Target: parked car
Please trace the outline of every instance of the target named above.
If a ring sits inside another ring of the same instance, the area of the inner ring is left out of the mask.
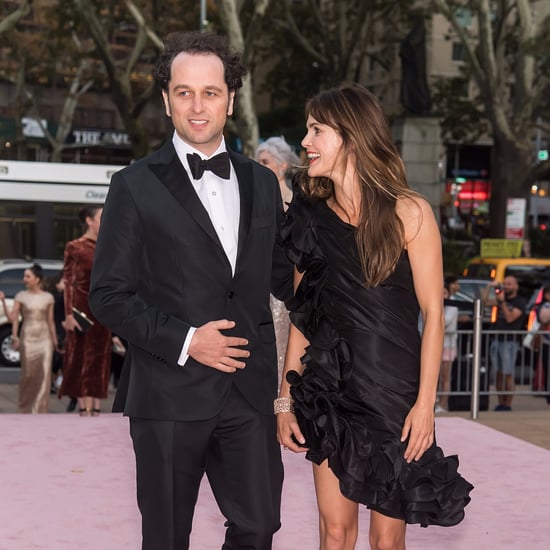
[[[454,294],[452,304],[459,308],[459,317],[463,318],[466,315],[473,319],[474,300],[481,299],[481,293],[486,286],[492,282],[490,279],[477,279],[473,278],[459,277],[457,280],[460,286],[459,290]],[[483,322],[490,323],[491,307],[485,307],[483,313]],[[459,329],[471,328],[471,324],[463,322],[459,323]]]
[[[58,260],[44,259],[29,260],[19,259],[4,259],[0,261],[0,289],[6,294],[6,304],[10,311],[13,307],[13,298],[19,291],[24,289],[23,278],[24,271],[34,263],[38,263],[44,269],[44,277],[51,277],[57,275],[63,268],[63,262]],[[11,334],[11,326],[1,304],[0,305],[0,367],[15,367],[19,366],[19,352],[13,349]]]

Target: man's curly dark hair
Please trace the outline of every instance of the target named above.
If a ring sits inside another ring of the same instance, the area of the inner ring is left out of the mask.
[[[247,72],[240,60],[240,55],[232,51],[226,38],[211,32],[201,32],[197,31],[185,32],[180,31],[169,34],[164,41],[165,48],[156,62],[153,72],[153,76],[160,86],[162,90],[167,91],[171,75],[171,68],[174,58],[180,53],[200,54],[209,53],[216,55],[220,58],[224,66],[225,81],[230,91],[235,91],[242,86],[242,78]]]

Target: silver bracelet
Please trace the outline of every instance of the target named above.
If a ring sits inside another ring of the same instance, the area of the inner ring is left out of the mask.
[[[280,397],[274,400],[274,414],[276,415],[280,413],[285,413],[289,412],[294,413],[294,409],[293,402],[291,397]]]

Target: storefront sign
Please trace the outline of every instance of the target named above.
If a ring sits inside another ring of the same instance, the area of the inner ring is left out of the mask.
[[[72,142],[86,146],[122,147],[129,147],[130,145],[128,134],[113,130],[106,130],[74,129],[72,132]]]
[[[521,255],[523,240],[511,239],[481,239],[480,244],[480,256],[483,258],[511,258],[520,257]]]
[[[507,202],[506,231],[505,235],[507,239],[522,239],[524,236],[525,226],[526,198],[509,198]]]

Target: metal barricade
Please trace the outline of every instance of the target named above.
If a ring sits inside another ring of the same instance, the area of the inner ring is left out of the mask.
[[[456,330],[457,340],[457,356],[451,369],[451,390],[447,392],[438,392],[438,396],[445,394],[449,396],[449,410],[470,410],[471,419],[478,419],[479,411],[488,409],[489,396],[504,395],[519,395],[542,396],[550,395],[550,383],[548,379],[548,367],[542,369],[544,381],[535,378],[542,370],[536,366],[545,365],[550,361],[550,334],[546,331],[540,331],[534,334],[539,337],[540,343],[538,348],[532,349],[523,346],[523,341],[528,331],[499,331],[483,327],[481,299],[474,302],[473,326],[471,330]],[[491,362],[491,347],[495,341],[514,342],[516,349],[514,376],[515,388],[511,391],[497,391],[494,383],[495,371]]]

